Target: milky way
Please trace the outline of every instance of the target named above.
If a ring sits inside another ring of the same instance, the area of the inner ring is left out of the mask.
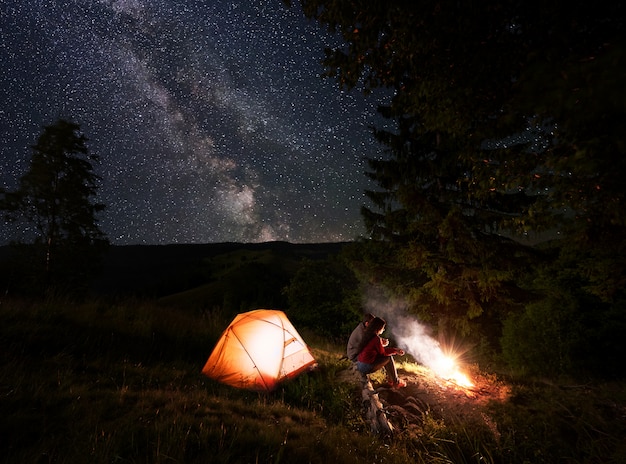
[[[382,149],[373,139],[369,127],[375,123],[377,101],[356,92],[342,91],[333,80],[321,78],[323,50],[333,40],[324,29],[305,19],[295,6],[288,10],[279,0],[263,2],[139,0],[4,0],[0,5],[0,48],[2,63],[0,71],[0,186],[12,190],[28,167],[31,149],[43,127],[63,118],[77,122],[88,139],[88,149],[102,159],[96,169],[102,180],[97,200],[107,205],[99,223],[113,244],[145,244],[271,241],[312,242],[351,240],[363,233],[359,209],[365,202],[363,190],[371,187],[364,175],[366,157],[378,156]],[[5,227],[3,241],[17,237]]]

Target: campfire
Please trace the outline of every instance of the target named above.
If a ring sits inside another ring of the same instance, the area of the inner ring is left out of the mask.
[[[391,434],[400,423],[405,428],[418,427],[423,421],[424,414],[447,420],[461,420],[482,424],[486,423],[490,427],[489,417],[485,415],[482,407],[493,400],[506,401],[509,391],[508,386],[499,381],[495,375],[482,373],[477,366],[470,366],[464,362],[464,349],[458,346],[442,345],[423,331],[415,330],[418,325],[406,318],[394,335],[407,356],[398,356],[395,360],[399,376],[407,381],[407,387],[400,390],[389,388],[379,379],[384,379],[384,373],[362,384],[362,396],[366,411],[365,417],[372,430],[378,433]],[[377,387],[379,380],[382,386]]]
[[[462,367],[461,359],[463,351],[455,348],[453,343],[443,346],[429,334],[427,327],[421,324],[414,318],[395,314],[390,317],[393,321],[393,334],[399,345],[421,365],[429,369],[436,377],[452,383],[466,390],[472,390],[475,386],[475,382]]]
[[[437,364],[428,366],[420,363],[409,361],[405,361],[399,364],[398,368],[408,374],[412,374],[421,377],[427,376],[434,380],[438,379],[439,384],[453,386],[457,389],[463,390],[470,397],[472,392],[480,389],[480,387],[475,379],[473,379],[453,357],[445,356]]]
[[[455,358],[449,355],[442,355],[440,359],[437,360],[431,368],[435,374],[445,380],[450,381],[464,388],[471,388],[475,386],[467,374],[463,373],[458,363]]]

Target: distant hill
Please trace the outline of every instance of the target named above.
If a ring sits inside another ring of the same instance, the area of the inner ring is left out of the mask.
[[[176,294],[192,300],[197,304],[204,298],[201,294],[225,292],[230,289],[216,289],[215,282],[222,281],[231,286],[239,285],[238,292],[245,293],[245,288],[263,284],[285,285],[303,259],[324,259],[330,255],[337,255],[347,243],[293,244],[286,242],[269,242],[248,244],[229,242],[225,243],[187,245],[147,245],[111,246],[104,259],[102,273],[93,283],[93,290],[96,294],[109,295],[134,295],[142,297],[161,298],[170,302]]]

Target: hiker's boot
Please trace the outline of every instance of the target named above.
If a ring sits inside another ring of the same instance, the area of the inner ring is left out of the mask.
[[[390,386],[395,389],[398,389],[406,387],[407,385],[406,381],[402,380],[403,379],[398,379],[398,380],[394,382],[390,382]]]

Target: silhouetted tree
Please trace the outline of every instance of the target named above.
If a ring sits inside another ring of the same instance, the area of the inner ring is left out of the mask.
[[[581,302],[596,298],[609,307],[602,314],[618,314],[623,306],[626,277],[626,218],[624,178],[626,174],[626,122],[624,6],[615,2],[597,5],[581,0],[542,3],[495,0],[484,2],[432,1],[300,0],[304,12],[344,39],[326,50],[326,73],[347,88],[359,88],[368,93],[377,88],[390,89],[391,101],[379,110],[394,129],[376,129],[376,136],[389,148],[385,159],[369,159],[369,175],[378,187],[366,193],[374,206],[362,208],[366,226],[382,252],[368,246],[370,269],[390,287],[409,296],[417,310],[436,319],[451,319],[467,331],[469,322],[491,311],[508,310],[502,297],[522,284],[521,270],[548,267],[553,273],[564,267],[576,275],[583,293],[571,307],[578,312]],[[541,249],[543,264],[531,261],[540,249],[521,245],[524,235],[556,238],[550,254]],[[530,285],[531,289],[542,293],[547,289]]]
[[[388,237],[406,234],[399,228],[420,223],[436,232],[441,218],[454,214],[460,236],[469,229],[476,239],[504,233],[533,234],[559,228],[575,249],[594,249],[592,254],[604,262],[607,255],[623,254],[626,243],[625,187],[626,95],[622,88],[626,74],[624,22],[624,5],[613,2],[595,6],[585,1],[534,3],[500,0],[477,3],[450,1],[385,1],[300,0],[304,12],[341,36],[344,42],[326,50],[327,75],[336,78],[343,87],[363,89],[366,93],[380,87],[393,90],[390,105],[381,109],[383,116],[396,123],[395,131],[377,130],[378,136],[389,148],[390,161],[386,163],[375,160],[369,166],[384,193],[392,173],[396,182],[381,211],[381,192],[370,192],[380,213],[366,211],[366,223],[375,238],[384,229]],[[596,290],[607,294],[624,286],[625,264],[614,263],[619,278],[612,276],[610,284]],[[594,265],[590,272],[604,272]],[[398,215],[387,214],[397,209]]]
[[[94,171],[93,164],[99,162],[98,156],[89,153],[86,143],[87,139],[80,131],[80,125],[60,119],[55,124],[46,126],[33,147],[33,152],[28,171],[20,179],[18,188],[12,192],[4,192],[0,204],[7,220],[21,230],[23,237],[13,244],[20,250],[20,262],[28,266],[28,272],[20,277],[31,280],[27,285],[31,290],[61,288],[66,291],[77,289],[95,267],[101,252],[108,243],[104,233],[99,229],[96,216],[106,206],[93,201],[100,178]]]

